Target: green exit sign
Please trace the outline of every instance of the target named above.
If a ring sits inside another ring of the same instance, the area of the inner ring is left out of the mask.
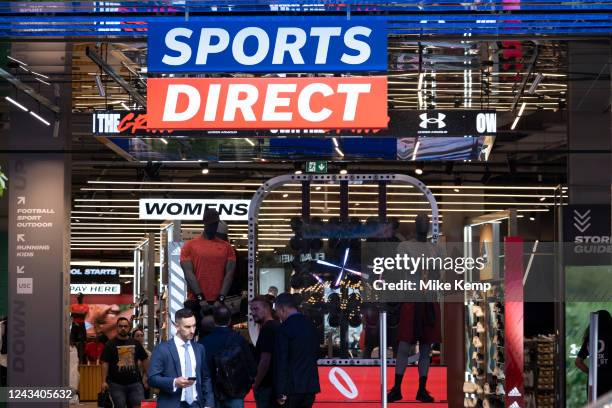
[[[328,163],[325,161],[307,161],[306,164],[306,172],[309,173],[327,173]]]

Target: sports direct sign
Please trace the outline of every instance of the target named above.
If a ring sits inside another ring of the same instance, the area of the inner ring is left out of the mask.
[[[307,129],[386,128],[388,123],[387,108],[387,77],[334,77],[325,78],[152,78],[147,81],[147,129],[247,129],[294,128]]]
[[[155,23],[148,28],[148,72],[330,72],[385,71],[387,67],[387,32],[384,20],[361,17],[353,17],[349,20],[341,18],[320,17],[263,18],[225,17],[221,19],[205,18],[190,22]]]

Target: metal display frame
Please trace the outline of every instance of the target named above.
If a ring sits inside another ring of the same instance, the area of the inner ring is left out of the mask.
[[[258,218],[261,204],[271,191],[290,183],[306,183],[317,182],[330,183],[353,182],[376,183],[380,186],[390,182],[410,185],[416,188],[425,196],[431,207],[431,243],[437,243],[439,238],[439,215],[438,206],[434,196],[424,183],[412,176],[401,174],[357,174],[335,175],[318,175],[314,174],[296,175],[292,174],[278,176],[266,181],[255,193],[251,201],[248,214],[248,297],[249,301],[255,297],[256,279],[257,268],[256,263],[258,235],[257,236]],[[381,310],[379,317],[380,337],[380,359],[353,358],[323,359],[318,360],[319,365],[381,365],[381,399],[383,407],[387,406],[386,396],[387,384],[387,377],[386,373],[388,364],[387,355],[387,320],[386,311]],[[255,344],[258,334],[250,310],[247,319],[250,338]],[[381,196],[386,200],[385,190],[381,188]]]

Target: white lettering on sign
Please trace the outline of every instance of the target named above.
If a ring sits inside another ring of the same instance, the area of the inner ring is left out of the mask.
[[[80,276],[118,276],[118,270],[115,268],[102,269],[94,268],[80,269],[82,268],[71,268],[71,275]]]
[[[120,294],[120,284],[70,284],[70,294],[76,294],[80,293],[87,294],[112,295]]]
[[[476,117],[476,128],[479,133],[497,133],[496,120],[496,113],[478,113]]]
[[[19,294],[33,294],[33,279],[31,278],[17,278],[17,289],[16,293]]]
[[[118,128],[120,121],[120,114],[110,113],[99,113],[93,114],[92,127],[93,133],[99,133],[114,134],[119,133]]]
[[[257,27],[246,27],[240,30],[231,39],[229,32],[222,28],[205,27],[200,30],[195,65],[207,65],[209,55],[221,53],[230,47],[234,60],[242,65],[249,66],[260,64],[269,54],[272,47],[272,65],[290,64],[301,65],[306,64],[301,51],[312,37],[317,42],[316,49],[315,64],[326,65],[328,61],[328,51],[333,37],[342,37],[343,43],[351,53],[344,52],[340,59],[343,63],[351,65],[359,65],[364,63],[371,57],[371,49],[370,44],[356,37],[370,38],[373,29],[363,26],[355,26],[348,28],[342,36],[342,27],[335,27],[311,27],[309,32],[302,28],[296,27],[278,27],[275,36],[272,40],[266,31]],[[194,31],[185,27],[177,27],[168,31],[165,36],[165,46],[176,55],[163,54],[162,61],[165,65],[176,66],[184,65],[189,62],[193,54],[190,44],[185,41],[192,38]],[[255,52],[251,55],[247,55],[245,51],[245,42],[256,41]]]
[[[237,200],[225,199],[221,200],[205,199],[141,199],[139,203],[139,219],[167,220],[202,220],[204,212],[208,209],[214,209],[219,212],[221,220],[238,221],[246,221],[247,219],[250,200]]]

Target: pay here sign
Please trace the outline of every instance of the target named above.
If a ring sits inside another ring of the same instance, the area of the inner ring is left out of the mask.
[[[318,129],[386,128],[388,123],[387,110],[387,78],[373,77],[289,78],[150,78],[147,82],[147,129],[255,129],[284,128]]]

